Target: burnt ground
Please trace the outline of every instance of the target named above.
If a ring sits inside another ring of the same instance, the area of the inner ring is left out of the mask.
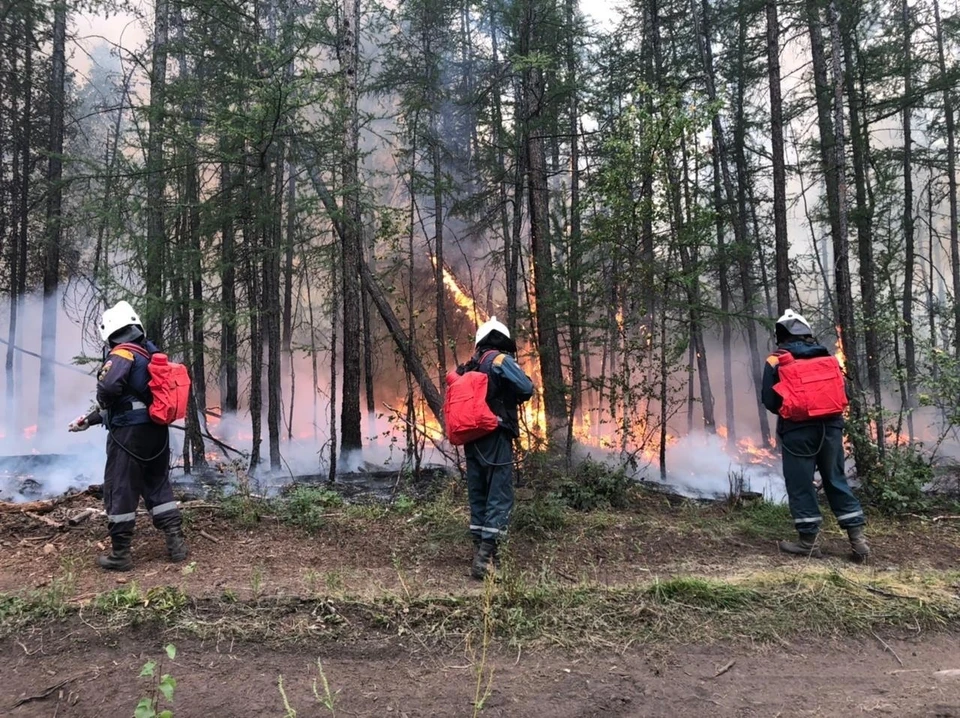
[[[164,643],[176,643],[179,656],[162,668],[176,677],[175,716],[287,715],[276,682],[282,673],[291,706],[302,716],[331,715],[311,695],[319,657],[342,716],[472,716],[478,665],[494,673],[481,716],[771,716],[832,715],[960,716],[960,520],[911,517],[872,520],[870,531],[875,558],[867,568],[849,564],[841,532],[828,526],[824,561],[796,560],[778,553],[774,539],[791,529],[783,511],[762,504],[734,509],[647,496],[629,510],[577,513],[526,503],[509,546],[504,588],[486,589],[466,576],[470,547],[464,536],[465,512],[455,496],[394,510],[333,506],[322,510],[306,531],[262,510],[259,518],[208,504],[185,511],[192,556],[185,566],[165,562],[162,539],[142,516],[138,522],[134,571],[120,575],[101,572],[92,562],[106,538],[101,517],[62,531],[20,512],[0,516],[0,716],[128,716],[150,683],[137,675],[144,661],[161,657]],[[491,628],[489,658],[481,659],[488,591],[504,590],[496,620],[509,628]],[[172,587],[179,602],[169,613],[142,615],[161,587]],[[81,496],[46,516],[59,522],[97,500]],[[13,600],[43,605],[35,614],[14,616]],[[142,612],[114,619],[110,611],[125,600]],[[64,686],[14,709],[15,700],[40,694],[65,680]]]

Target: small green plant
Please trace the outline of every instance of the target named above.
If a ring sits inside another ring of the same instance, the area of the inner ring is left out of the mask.
[[[680,577],[662,581],[657,581],[647,590],[651,596],[662,603],[677,603],[694,606],[725,609],[741,607],[760,600],[760,596],[756,591],[725,582],[689,577]]]
[[[251,589],[255,598],[259,598],[263,589],[264,575],[264,568],[262,564],[258,564],[253,567],[251,574]]]
[[[407,495],[401,493],[396,498],[393,504],[393,510],[397,513],[404,515],[411,514],[416,507],[414,499]]]
[[[151,679],[151,687],[147,696],[141,698],[135,709],[134,718],[173,718],[174,714],[170,708],[158,712],[161,698],[168,704],[173,704],[176,681],[170,674],[161,674],[162,658],[160,662],[148,661],[142,668],[138,677]],[[168,644],[165,648],[166,657],[171,661],[175,659],[177,651],[173,644]]]
[[[325,524],[327,511],[332,508],[338,508],[343,506],[343,497],[336,492],[329,489],[305,486],[297,486],[284,497],[277,502],[277,516],[285,523],[297,526],[311,533],[318,532]]]
[[[314,678],[312,682],[312,690],[316,703],[328,710],[333,718],[336,716],[336,693],[332,691],[319,657],[316,662],[318,674],[318,678]],[[281,673],[278,677],[278,690],[281,696],[285,712],[284,718],[296,718],[297,712],[290,702],[283,684],[283,677]],[[322,685],[322,693],[320,689]]]
[[[636,484],[623,468],[613,468],[589,459],[576,466],[572,473],[563,479],[560,486],[560,496],[569,507],[578,511],[591,511],[596,509],[617,508],[625,508],[629,506],[632,491]]]
[[[933,468],[930,460],[922,451],[919,446],[887,446],[883,464],[879,466],[864,483],[866,497],[869,503],[883,513],[896,514],[907,512],[921,512],[928,509],[931,502],[923,489],[934,479]]]
[[[517,501],[511,519],[511,530],[518,534],[535,538],[543,538],[564,528],[567,524],[567,509],[563,500],[556,494],[551,492],[544,495],[538,495],[527,501]]]
[[[474,673],[476,678],[475,689],[473,718],[477,718],[491,695],[494,675],[494,669],[488,665],[488,651],[493,636],[494,608],[494,599],[496,591],[496,577],[489,573],[485,579],[482,600],[483,624],[479,659],[474,652],[473,659]]]

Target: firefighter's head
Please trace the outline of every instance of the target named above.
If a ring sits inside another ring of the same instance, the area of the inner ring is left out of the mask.
[[[794,340],[812,338],[813,334],[811,327],[805,318],[791,309],[787,309],[783,315],[777,320],[776,327],[776,342],[780,344]]]
[[[517,349],[515,341],[511,338],[509,330],[503,323],[499,322],[494,315],[486,322],[479,326],[477,331],[475,345],[476,349],[495,349],[506,352],[512,353],[516,353]]]
[[[99,328],[102,340],[111,347],[123,343],[140,341],[145,335],[142,323],[138,315],[131,305],[125,301],[120,301],[112,307],[104,311]]]

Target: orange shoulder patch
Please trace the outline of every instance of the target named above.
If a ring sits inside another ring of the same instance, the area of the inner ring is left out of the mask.
[[[498,367],[502,365],[507,355],[500,353],[493,361],[493,365]]]
[[[114,356],[130,361],[134,361],[134,356],[133,352],[127,349],[122,348],[118,348],[111,351],[110,355]]]
[[[766,361],[769,365],[774,367],[779,364],[779,357],[775,354],[769,356]]]

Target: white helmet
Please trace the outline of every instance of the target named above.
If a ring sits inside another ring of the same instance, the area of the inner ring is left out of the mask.
[[[138,315],[131,305],[125,301],[120,301],[111,308],[106,310],[103,314],[100,325],[100,332],[102,340],[106,343],[111,335],[120,330],[128,326],[133,325],[137,326],[142,330],[143,328],[142,323]]]
[[[478,328],[475,342],[475,346],[479,346],[482,341],[490,334],[494,331],[498,331],[506,337],[510,338],[509,329],[503,323],[499,322],[494,315],[488,321],[484,323]]]
[[[808,321],[801,315],[795,312],[791,309],[787,309],[783,315],[775,322],[784,329],[784,331],[793,336],[805,336],[812,335],[812,329]]]

